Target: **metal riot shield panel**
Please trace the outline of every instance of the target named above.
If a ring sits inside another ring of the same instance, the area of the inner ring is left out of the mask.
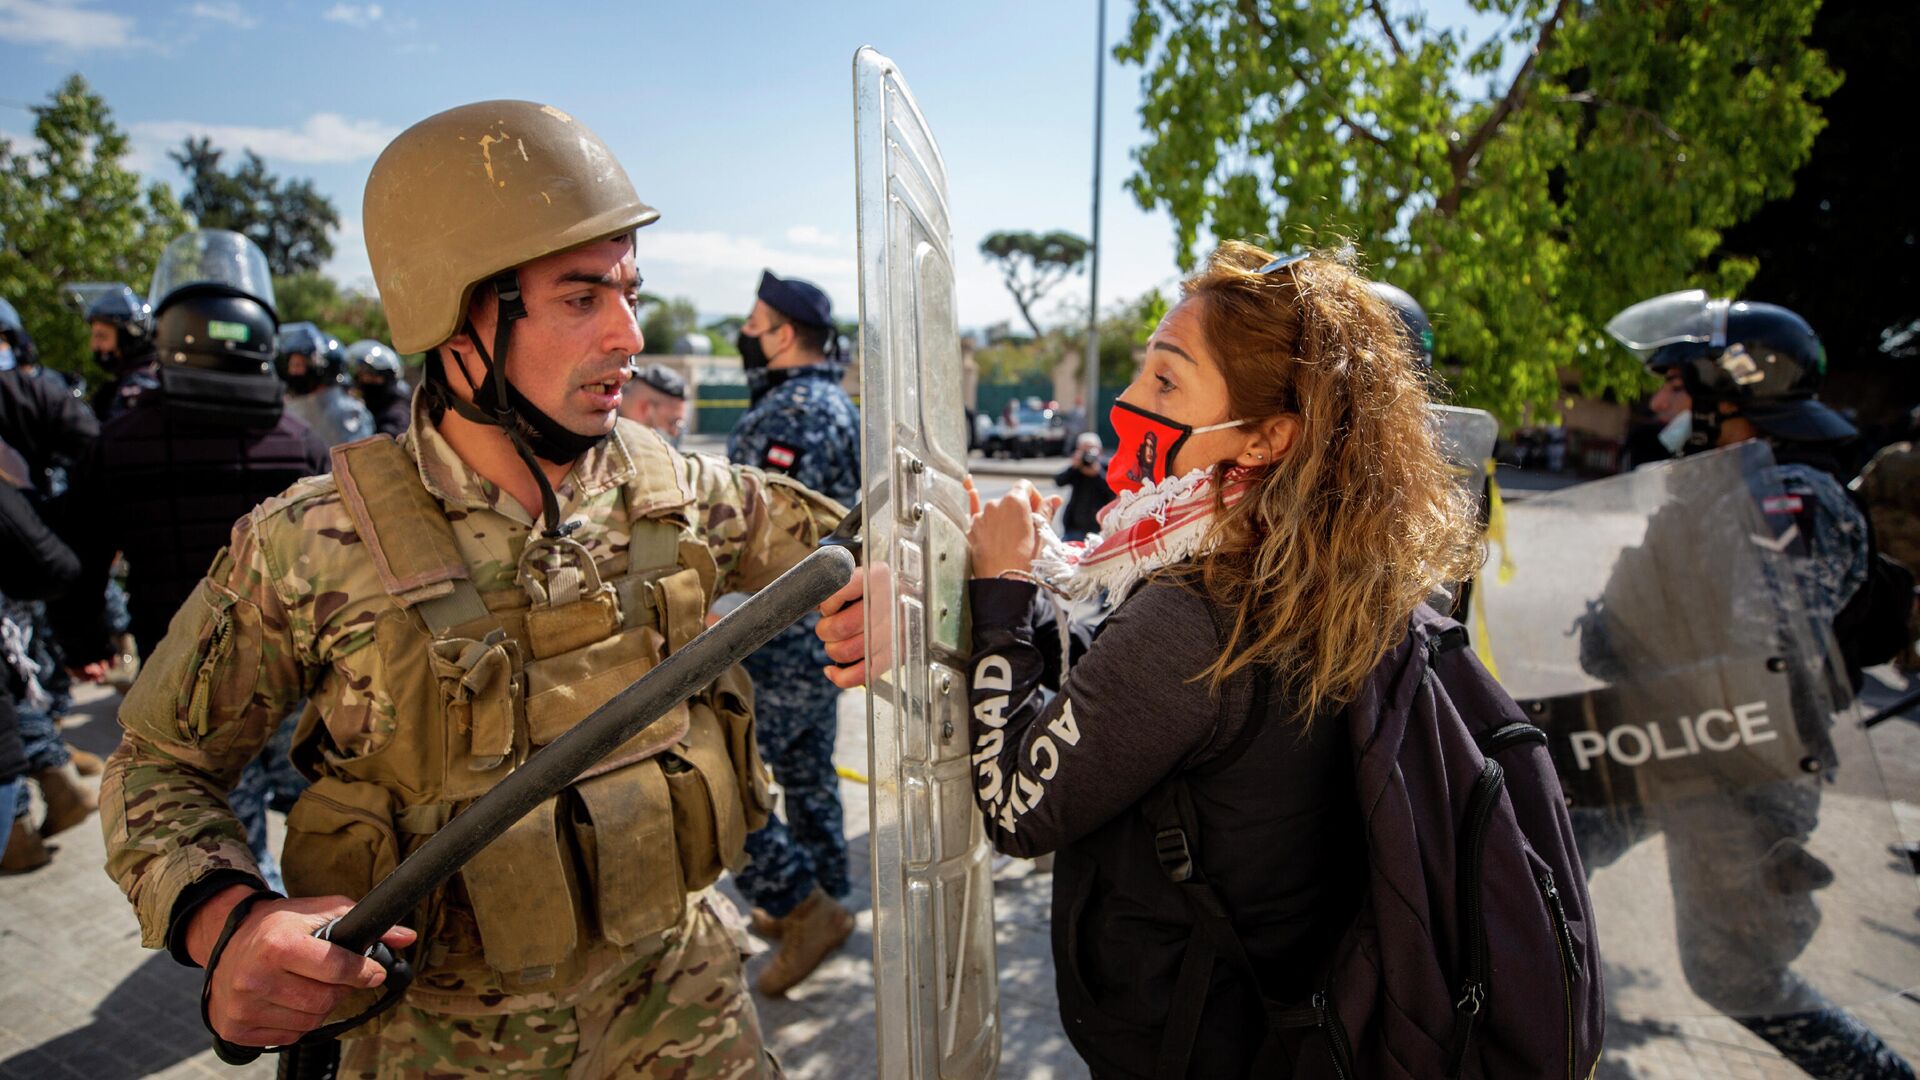
[[[1476,502],[1481,498],[1487,476],[1487,463],[1492,457],[1498,434],[1498,422],[1488,411],[1435,404],[1429,406],[1430,415],[1440,436],[1443,454],[1462,484]]]
[[[1485,575],[1476,585],[1483,647],[1503,685],[1548,733],[1590,882],[1613,1012],[1634,1020],[1692,1015],[1776,1016],[1880,998],[1920,983],[1920,938],[1903,929],[1917,898],[1913,875],[1889,861],[1887,844],[1901,837],[1870,746],[1860,725],[1830,631],[1806,607],[1798,577],[1809,555],[1797,526],[1762,512],[1782,497],[1768,448],[1756,441],[1511,503],[1506,508],[1511,575]]]
[[[967,501],[964,490],[967,442],[953,282],[947,182],[943,160],[899,71],[889,59],[865,47],[854,57],[865,543],[874,944],[880,1074],[883,1078],[982,1078],[996,1074],[999,1044],[990,852],[973,795],[967,708]]]

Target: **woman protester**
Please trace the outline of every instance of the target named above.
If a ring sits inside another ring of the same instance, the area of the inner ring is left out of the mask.
[[[1215,963],[1199,999],[1179,987],[1196,915],[1173,883],[1155,836],[1177,789],[1197,833],[1189,853],[1222,899],[1267,998],[1306,1001],[1314,972],[1352,918],[1366,883],[1366,845],[1355,795],[1344,705],[1406,632],[1415,609],[1442,584],[1470,576],[1480,557],[1470,509],[1447,469],[1428,423],[1427,394],[1396,316],[1349,266],[1318,256],[1276,259],[1246,243],[1228,242],[1190,280],[1149,341],[1143,367],[1111,413],[1119,440],[1109,478],[1119,498],[1101,513],[1102,532],[1083,546],[1058,543],[1044,526],[1047,503],[1026,487],[979,507],[971,530],[974,734],[977,794],[995,845],[1016,856],[1057,851],[1052,930],[1062,1017],[1069,1037],[1098,1077],[1167,1075],[1170,1060],[1192,1077],[1248,1076],[1266,1030],[1258,995],[1237,963]],[[1117,605],[1054,690],[1063,637],[1045,624],[1042,586],[1076,600],[1106,590]]]

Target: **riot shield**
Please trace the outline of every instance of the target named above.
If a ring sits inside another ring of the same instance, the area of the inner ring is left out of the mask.
[[[1917,900],[1913,876],[1886,855],[1900,834],[1871,746],[1857,716],[1830,629],[1806,606],[1798,575],[1808,551],[1796,525],[1764,512],[1783,498],[1765,444],[1751,442],[1508,504],[1505,536],[1513,572],[1480,578],[1475,592],[1482,642],[1506,688],[1548,733],[1590,882],[1613,1012],[1629,1019],[1669,1019],[1687,1015],[1775,1016],[1880,998],[1920,983],[1920,939],[1904,928]]]
[[[1487,477],[1487,464],[1492,457],[1498,433],[1498,423],[1491,414],[1482,410],[1435,404],[1429,406],[1429,412],[1440,437],[1442,451],[1449,465],[1476,503],[1482,498]]]
[[[854,57],[866,586],[873,918],[880,1076],[887,1078],[980,1078],[996,1073],[999,1048],[990,851],[974,801],[969,758],[966,661],[967,503],[963,486],[967,447],[944,162],[902,77],[892,61],[865,47]],[[883,673],[876,656],[892,658]]]

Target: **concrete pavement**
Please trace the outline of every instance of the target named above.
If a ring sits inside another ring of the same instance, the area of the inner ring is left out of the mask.
[[[86,824],[59,837],[56,862],[37,873],[0,879],[0,1077],[25,1079],[273,1076],[271,1061],[233,1070],[214,1059],[198,1020],[199,975],[139,946],[132,913],[101,869],[104,848],[97,828]],[[995,903],[1003,1037],[1001,1076],[1046,1079],[1088,1076],[1066,1041],[1057,1017],[1048,931],[1049,878],[1022,861],[1007,861],[997,873]],[[859,926],[846,948],[785,1000],[760,1002],[762,1022],[789,1075],[804,1080],[869,1076],[875,1073],[869,896],[861,880],[850,902],[859,912]],[[1697,1077],[1788,1080],[1801,1075],[1741,1027],[1724,1019],[1686,1018],[1641,1022],[1612,1021],[1603,1080],[1690,1080]],[[1873,740],[1908,836],[1920,832],[1920,724],[1897,720],[1874,731]],[[1890,862],[1874,906],[1834,905],[1828,919],[1861,919],[1903,939],[1919,935],[1912,878]],[[1920,1061],[1920,1003],[1886,984],[1858,1014],[1912,1060]],[[105,753],[117,741],[111,693],[88,687],[67,734],[74,744]],[[837,759],[854,771],[866,771],[864,697],[852,691],[842,697]],[[867,861],[868,802],[864,784],[842,782],[856,878]],[[1612,984],[1630,983],[1637,935],[1602,929]],[[1665,860],[1651,840],[1632,854],[1650,873]],[[1843,810],[1827,820],[1839,827]]]

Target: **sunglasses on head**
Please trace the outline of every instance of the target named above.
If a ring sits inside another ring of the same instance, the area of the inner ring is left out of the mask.
[[[1308,253],[1294,253],[1275,258],[1258,269],[1257,273],[1263,275],[1271,274],[1287,268],[1308,257]]]

